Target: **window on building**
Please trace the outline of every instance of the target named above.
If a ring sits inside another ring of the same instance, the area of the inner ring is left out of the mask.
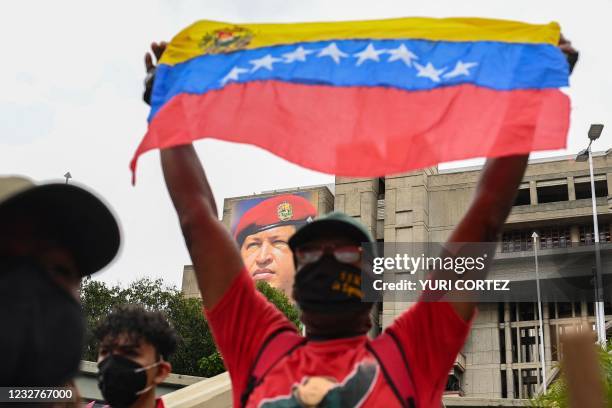
[[[587,302],[587,312],[588,316],[594,316],[595,314],[595,304],[592,302]]]
[[[537,386],[539,381],[538,377],[539,373],[539,369],[521,369],[521,375],[522,383],[521,398],[532,398],[536,394]]]
[[[560,184],[562,185],[537,186],[537,190],[538,204],[564,201],[568,201],[569,197],[568,192],[568,188],[567,184]]]
[[[551,346],[551,359],[554,361],[559,361],[559,355],[558,350],[559,346],[557,340],[557,329],[556,325],[551,324],[549,327],[549,331]]]
[[[536,328],[532,326],[533,327],[528,327],[520,328],[521,355],[521,362],[525,363],[537,361]]]
[[[520,398],[519,377],[519,371],[518,369],[514,369],[512,370],[513,378],[513,386],[514,398]]]
[[[556,319],[557,317],[556,307],[556,303],[552,302],[549,302],[548,304],[549,316],[550,319]]]
[[[612,304],[609,302],[604,302],[604,314],[607,315],[611,315],[612,313]]]
[[[586,225],[582,225],[579,227],[580,241],[580,245],[594,245],[594,233],[593,224]],[[611,242],[610,224],[598,224],[599,232],[599,242]]]
[[[576,199],[592,199],[591,188],[590,179],[581,179],[581,181],[575,181],[575,187]],[[607,197],[608,193],[607,182],[604,175],[603,179],[598,180],[596,179],[594,183],[595,187],[595,197]],[[601,177],[603,176],[595,176],[597,177]]]
[[[501,245],[502,252],[508,252],[531,251],[532,249],[532,239],[531,234],[534,232],[530,230],[513,230],[511,231],[507,231],[502,234],[502,247]]]
[[[574,302],[574,316],[576,317],[580,317],[582,314],[582,304],[579,302]]]
[[[531,204],[530,195],[530,189],[528,188],[522,188],[518,190],[518,192],[514,203],[513,206],[529,205]]]
[[[552,302],[548,303],[549,313],[549,318],[552,319],[579,317],[581,316],[582,306],[580,302],[559,302],[555,303]]]
[[[383,177],[379,178],[378,179],[378,199],[380,200],[385,198],[385,178]]]
[[[500,374],[501,380],[501,397],[504,398],[508,398],[507,380],[506,375],[506,370],[501,370]]]
[[[572,308],[572,303],[570,302],[558,302],[557,304],[558,318],[569,318],[573,317]]]
[[[559,248],[563,248],[571,246],[570,229],[569,227],[548,227],[540,230],[539,234],[540,236],[540,249]]]
[[[518,353],[518,330],[517,328],[513,328],[511,329],[512,349],[512,363],[517,363],[519,362]]]
[[[523,303],[518,303],[519,315],[519,320],[522,321],[530,321],[535,320],[536,316],[535,311],[535,303],[527,303],[521,302]]]
[[[463,373],[459,370],[455,368],[449,375],[447,380],[447,384],[445,390],[446,392],[461,393],[463,392],[462,385],[462,381]]]

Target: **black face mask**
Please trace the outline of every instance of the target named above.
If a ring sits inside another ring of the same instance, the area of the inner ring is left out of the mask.
[[[146,367],[125,357],[117,355],[110,355],[98,364],[99,371],[98,376],[98,386],[105,400],[114,408],[127,407],[134,403],[139,397],[153,387],[153,385],[146,387],[147,381],[146,370],[159,364],[159,362]]]
[[[370,310],[372,303],[362,302],[363,295],[361,289],[361,268],[337,261],[333,255],[324,254],[317,262],[305,265],[296,273],[293,290],[293,297],[302,310],[315,312],[354,311]]]
[[[84,323],[80,306],[76,299],[52,281],[47,271],[31,259],[0,259],[0,323],[3,328],[0,337],[0,348],[3,352],[3,361],[0,370],[0,386],[57,386],[64,385],[77,374],[83,345]]]

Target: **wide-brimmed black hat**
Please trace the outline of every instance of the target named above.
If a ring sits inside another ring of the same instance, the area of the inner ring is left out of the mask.
[[[0,178],[0,224],[9,221],[15,217],[22,217],[33,222],[36,228],[40,228],[40,233],[42,237],[51,239],[68,250],[74,258],[78,269],[82,276],[89,275],[98,271],[110,263],[117,254],[120,244],[120,230],[115,217],[107,205],[98,197],[85,189],[72,184],[54,183],[35,185],[27,180],[19,177]]]

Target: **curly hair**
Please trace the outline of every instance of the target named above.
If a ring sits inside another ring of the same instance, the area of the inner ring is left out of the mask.
[[[156,311],[149,311],[140,305],[126,304],[117,306],[107,317],[98,324],[94,331],[95,337],[101,342],[106,339],[115,339],[121,335],[126,335],[132,340],[137,341],[144,340],[154,346],[158,355],[161,355],[166,361],[176,349],[178,342],[178,337],[176,332],[163,313]]]

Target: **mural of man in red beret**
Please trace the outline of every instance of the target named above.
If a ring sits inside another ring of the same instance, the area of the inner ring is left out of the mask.
[[[291,292],[294,280],[295,269],[292,252],[288,245],[289,239],[299,227],[306,224],[316,217],[316,208],[305,198],[295,194],[284,194],[266,199],[245,212],[239,221],[234,231],[234,237],[238,243],[243,261],[252,278],[256,280],[265,280],[273,287],[282,290],[291,300]]]

